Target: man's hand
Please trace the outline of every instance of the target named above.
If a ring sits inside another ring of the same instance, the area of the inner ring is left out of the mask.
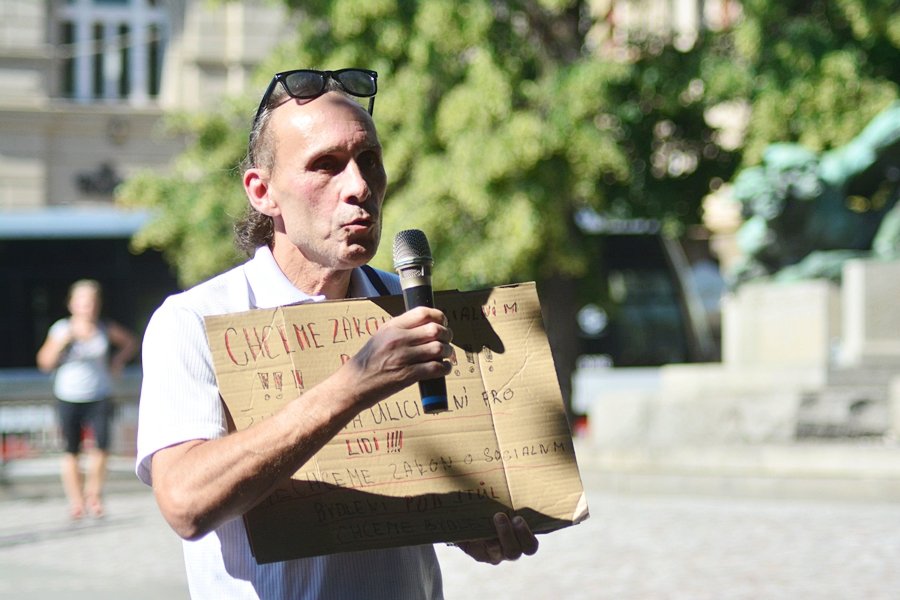
[[[446,360],[454,352],[451,346],[452,334],[446,317],[441,311],[431,308],[419,307],[394,317],[373,336],[358,353],[342,367],[352,374],[356,381],[351,388],[361,391],[374,391],[374,395],[358,411],[397,392],[418,381],[444,376],[449,373],[451,366]]]
[[[479,562],[484,562],[496,565],[506,560],[516,560],[523,555],[534,555],[538,549],[538,541],[525,520],[521,516],[516,516],[511,520],[505,513],[499,512],[494,515],[493,521],[498,537],[491,539],[464,541],[457,544],[462,550]]]

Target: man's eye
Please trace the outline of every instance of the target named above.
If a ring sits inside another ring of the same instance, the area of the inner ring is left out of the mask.
[[[377,167],[380,163],[380,158],[376,152],[370,152],[365,152],[360,155],[358,159],[360,166],[364,168],[369,169]]]
[[[316,171],[337,172],[341,170],[341,165],[339,161],[332,157],[322,157],[315,161],[313,166]]]

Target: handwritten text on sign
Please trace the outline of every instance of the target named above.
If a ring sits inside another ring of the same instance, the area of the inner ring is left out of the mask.
[[[423,413],[415,385],[361,412],[285,484],[245,517],[258,560],[446,540],[492,534],[491,515],[499,509],[525,514],[534,530],[550,530],[578,521],[587,515],[570,436],[533,283],[476,292],[438,293],[435,304],[447,314],[454,336],[453,368],[447,379],[450,410],[434,416]],[[353,355],[394,316],[404,310],[400,296],[310,304],[207,318],[207,329],[221,395],[238,430],[267,418],[329,376]]]

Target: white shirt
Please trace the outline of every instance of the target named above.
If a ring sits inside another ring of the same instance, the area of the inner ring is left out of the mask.
[[[101,400],[109,396],[112,389],[108,364],[109,342],[105,327],[101,322],[92,336],[88,339],[72,341],[63,354],[55,371],[53,387],[54,394],[58,399],[70,402],[88,402]],[[49,336],[58,339],[68,335],[71,327],[70,319],[66,318],[55,322],[49,330]]]
[[[150,462],[155,451],[190,440],[219,438],[227,435],[225,417],[215,380],[213,364],[202,317],[303,302],[320,301],[325,297],[310,297],[295,288],[281,271],[268,248],[262,246],[250,261],[180,294],[167,298],[150,320],[143,341],[143,378],[140,403],[136,473],[141,480],[151,486]],[[338,554],[260,565],[253,559],[242,518],[227,522],[197,541],[183,543],[188,581],[192,599],[336,599],[442,599],[442,578],[432,545]],[[360,269],[353,270],[350,291],[353,297],[371,297],[379,294]],[[402,293],[397,275],[377,272],[391,293]]]

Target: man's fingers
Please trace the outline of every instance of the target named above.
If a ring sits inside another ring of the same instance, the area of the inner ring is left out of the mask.
[[[448,323],[446,316],[438,309],[420,306],[400,314],[390,320],[403,327],[408,328],[413,328],[431,322],[447,327]]]
[[[514,530],[523,554],[531,556],[536,553],[539,547],[539,543],[536,537],[531,530],[524,518],[520,516],[513,517],[512,523]]]
[[[497,540],[477,540],[473,541],[461,542],[457,544],[461,549],[474,559],[479,562],[487,563],[495,565],[499,564],[503,559],[499,541]]]
[[[492,539],[484,539],[461,542],[457,545],[477,561],[496,565],[506,560],[517,560],[523,555],[534,555],[538,549],[538,542],[524,518],[517,516],[511,520],[507,514],[499,512],[492,517],[497,537]]]
[[[516,560],[522,556],[522,549],[515,530],[508,516],[504,513],[496,513],[493,520],[503,559],[510,560]]]
[[[395,327],[400,330],[404,330],[410,337],[406,338],[414,345],[426,344],[433,341],[437,341],[445,345],[443,352],[445,358],[450,356],[451,349],[449,345],[453,338],[453,333],[449,328],[446,316],[440,310],[424,307],[419,307],[395,317],[390,321],[389,326]]]

